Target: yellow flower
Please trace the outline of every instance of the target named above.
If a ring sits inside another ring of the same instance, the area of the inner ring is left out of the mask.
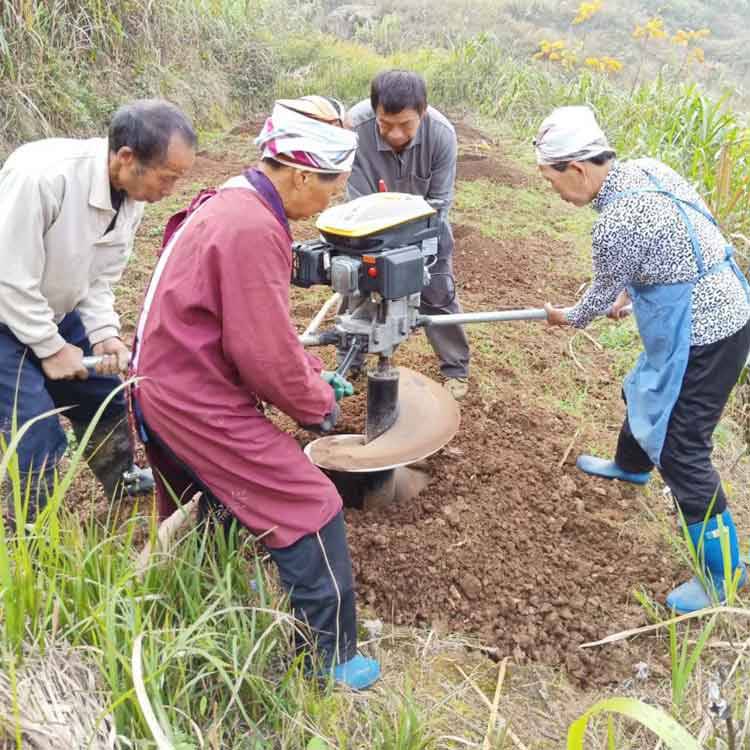
[[[690,38],[690,32],[683,30],[678,30],[672,38],[672,42],[677,45],[687,45]]]
[[[533,55],[533,59],[545,59],[555,61],[562,60],[568,44],[563,40],[551,41],[544,39],[540,43],[540,49]]]
[[[678,30],[672,39],[673,44],[686,45],[692,41],[703,38],[710,35],[710,30],[706,28],[696,30]]]
[[[697,47],[691,51],[689,59],[697,62],[701,64],[705,64],[705,54],[703,48]]]
[[[663,20],[657,16],[646,22],[645,29],[650,38],[655,39],[664,38],[666,35],[663,24]]]
[[[590,2],[581,2],[577,10],[577,14],[572,23],[575,25],[580,24],[586,21],[601,10],[603,6],[603,0],[593,0]]]
[[[623,66],[621,62],[613,58],[609,57],[603,57],[602,60],[605,66],[607,71],[615,73],[620,71]]]
[[[600,58],[590,57],[585,59],[584,64],[594,70],[601,73],[614,73],[619,72],[622,68],[622,63],[615,59],[610,57],[605,56]]]
[[[644,26],[637,25],[634,30],[632,36],[637,39],[643,38],[656,39],[666,38],[667,34],[664,28],[663,19],[657,16],[646,22]]]

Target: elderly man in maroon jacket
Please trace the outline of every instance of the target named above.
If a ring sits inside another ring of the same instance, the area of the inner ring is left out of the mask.
[[[379,663],[357,654],[354,584],[339,494],[331,482],[305,457],[294,438],[276,427],[263,413],[263,403],[272,404],[302,425],[319,431],[331,428],[338,413],[336,401],[345,386],[300,344],[289,311],[292,237],[288,220],[309,217],[325,208],[334,194],[343,189],[356,149],[356,135],[334,124],[340,110],[321,96],[277,103],[257,140],[263,155],[257,167],[229,180],[220,189],[202,194],[167,230],[172,230],[150,285],[140,321],[135,353],[137,374],[144,377],[137,387],[136,402],[152,464],[179,496],[195,488],[261,538],[277,564],[296,616],[310,626],[321,662],[336,680],[355,688],[367,687],[379,677]],[[161,487],[162,512],[170,510],[169,494]]]

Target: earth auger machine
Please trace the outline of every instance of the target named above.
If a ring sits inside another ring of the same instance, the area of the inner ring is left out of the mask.
[[[376,363],[367,372],[367,400],[364,435],[328,435],[310,443],[305,450],[312,461],[331,476],[344,497],[354,504],[370,506],[414,495],[426,484],[426,477],[402,467],[418,462],[445,446],[458,431],[460,420],[458,405],[446,388],[416,371],[393,365],[397,348],[421,327],[489,322],[546,319],[545,309],[430,315],[420,313],[421,290],[430,283],[442,228],[441,209],[419,196],[382,191],[327,209],[315,222],[321,238],[293,245],[292,284],[305,289],[317,284],[331,287],[334,294],[301,337],[304,346],[334,346],[344,355],[336,372],[345,377],[351,365],[365,356],[376,356]],[[333,328],[319,332],[319,325],[333,305],[339,305]]]

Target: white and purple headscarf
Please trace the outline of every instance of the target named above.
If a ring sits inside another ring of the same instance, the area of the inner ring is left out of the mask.
[[[350,171],[354,160],[358,138],[355,133],[342,127],[326,122],[305,108],[292,108],[290,99],[275,102],[271,115],[266,121],[262,130],[255,142],[261,149],[262,158],[272,158],[283,164],[300,169],[326,173],[340,173]]]
[[[549,165],[574,161],[583,161],[611,150],[608,140],[598,124],[592,110],[586,106],[566,106],[555,109],[542,123],[534,142],[538,165]]]

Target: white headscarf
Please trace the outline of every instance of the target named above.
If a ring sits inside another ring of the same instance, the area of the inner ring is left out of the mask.
[[[267,119],[261,132],[254,142],[261,148],[263,158],[272,158],[289,166],[316,172],[338,173],[350,171],[354,160],[358,138],[355,133],[342,127],[324,122],[299,107],[302,111],[291,107],[292,100],[283,100],[275,103],[271,116]]]
[[[555,109],[543,122],[533,143],[536,149],[537,163],[541,165],[549,165],[563,162],[582,161],[611,150],[608,140],[599,126],[591,109],[586,106],[566,106]]]
[[[346,116],[346,108],[339,100],[329,97],[318,95],[308,95],[293,99],[278,99],[276,104],[330,124],[343,126]]]

